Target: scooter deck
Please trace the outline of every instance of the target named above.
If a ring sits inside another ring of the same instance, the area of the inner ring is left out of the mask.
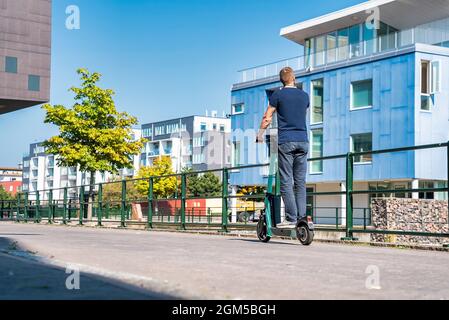
[[[272,228],[271,230],[273,235],[275,236],[282,237],[297,238],[296,228]]]

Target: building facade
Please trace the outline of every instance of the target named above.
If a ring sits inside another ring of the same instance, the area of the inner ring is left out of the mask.
[[[6,192],[7,192],[14,196],[16,193],[21,191],[22,181],[22,169],[18,168],[0,168],[0,186],[2,186]]]
[[[0,114],[6,113],[44,103],[49,101],[50,85],[51,43],[51,0],[0,0]]]
[[[168,155],[172,161],[174,171],[178,173],[187,168],[191,168],[195,170],[210,170],[222,168],[231,165],[231,120],[224,117],[218,117],[217,113],[213,111],[212,116],[193,116],[146,124],[142,126],[142,134],[148,141],[141,156],[141,166],[151,166],[155,160]]]
[[[249,132],[258,126],[268,103],[268,96],[272,90],[280,87],[278,72],[282,67],[289,66],[295,70],[298,84],[311,96],[311,102],[308,120],[311,158],[375,150],[445,142],[449,140],[449,19],[449,1],[420,1],[374,0],[330,14],[283,28],[281,35],[297,44],[305,52],[299,57],[241,71],[239,82],[234,85],[232,91],[232,127],[234,132]],[[439,187],[444,187],[447,179],[446,150],[439,150],[395,153],[358,157],[355,161],[355,189],[379,191],[377,195],[355,195],[356,216],[360,216],[365,209],[369,209],[371,197],[391,197],[381,190]],[[345,190],[345,160],[333,160],[310,163],[308,178],[308,192],[329,192]],[[266,163],[268,151],[256,152],[251,142],[245,144],[240,136],[233,134],[233,163],[242,164]],[[316,216],[335,216],[335,208],[341,209],[343,222],[345,214],[345,200],[339,196],[309,197],[309,207]],[[232,184],[237,185],[264,185],[267,176],[255,169],[232,175]],[[402,194],[397,197],[430,198],[447,199],[446,193],[426,194]],[[257,159],[251,158],[252,153],[260,155]],[[379,16],[380,21],[372,19]]]
[[[23,165],[22,188],[23,192],[29,193],[29,199],[34,201],[37,191],[44,191],[39,199],[46,200],[48,196],[48,191],[53,189],[53,200],[62,200],[64,196],[64,192],[63,188],[68,188],[68,197],[72,199],[77,198],[79,186],[85,186],[90,184],[90,173],[81,172],[78,167],[61,167],[57,165],[57,157],[47,153],[41,143],[34,143],[30,145],[29,152],[23,157]],[[119,175],[121,179],[134,177],[139,169],[139,156],[134,156],[133,161],[134,169],[122,169]],[[115,177],[109,173],[101,172],[97,172],[95,178],[95,183],[101,183],[110,181]],[[139,128],[134,131],[134,139],[137,140],[141,138],[141,132]]]

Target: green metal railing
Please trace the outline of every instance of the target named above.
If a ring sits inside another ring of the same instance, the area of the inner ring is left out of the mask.
[[[129,224],[144,223],[149,230],[155,227],[175,226],[182,230],[199,226],[213,227],[227,233],[230,228],[252,228],[259,212],[252,212],[253,218],[245,211],[247,218],[242,218],[240,222],[233,222],[237,208],[232,206],[233,199],[261,204],[267,194],[234,195],[230,193],[230,175],[246,170],[269,167],[268,163],[263,165],[252,165],[221,169],[151,177],[147,179],[134,179],[96,184],[93,193],[94,197],[88,197],[90,186],[70,187],[19,194],[17,201],[0,201],[0,220],[11,220],[19,222],[33,221],[37,223],[45,221],[50,224],[55,222],[84,224],[91,221],[101,226],[106,222],[115,222],[125,229]],[[308,196],[320,197],[331,196],[342,196],[345,200],[346,208],[321,208],[334,211],[328,216],[317,216],[316,211],[320,208],[314,207],[311,213],[315,220],[326,219],[336,221],[322,226],[318,226],[318,230],[345,231],[345,240],[355,240],[354,234],[358,233],[385,234],[433,237],[449,237],[447,232],[436,233],[416,231],[386,230],[375,229],[371,225],[371,210],[367,208],[355,208],[354,203],[354,196],[382,193],[398,194],[411,193],[433,193],[440,192],[449,193],[449,187],[390,190],[354,190],[354,159],[363,156],[446,148],[448,159],[446,165],[449,174],[449,143],[442,143],[410,147],[361,152],[357,152],[309,159],[308,162],[341,160],[345,162],[345,191],[321,192],[310,192]],[[212,172],[220,178],[221,192],[210,195],[190,195],[188,191],[190,177]],[[175,178],[177,186],[175,194],[165,198],[158,197],[154,187],[160,179]],[[148,182],[148,195],[132,196],[132,188],[140,181]],[[105,200],[106,190],[115,183],[120,186],[114,200]],[[189,203],[196,200],[210,201],[215,200],[214,206],[206,206],[202,208],[195,208]],[[135,205],[141,206],[143,220],[137,222],[131,219]],[[274,192],[279,195],[279,177],[276,173]],[[160,204],[175,203],[174,208],[161,208]],[[57,192],[62,195],[56,198],[63,200],[54,200]],[[364,215],[354,216],[355,210]],[[87,218],[90,211],[92,218]]]

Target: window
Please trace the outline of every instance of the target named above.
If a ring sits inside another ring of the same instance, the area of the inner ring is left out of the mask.
[[[221,124],[223,125],[220,125],[220,132],[225,132],[225,125]]]
[[[33,75],[29,75],[28,78],[28,90],[31,91],[40,91],[40,76]]]
[[[207,131],[207,124],[205,123],[201,123],[200,126],[200,131],[203,132]]]
[[[240,142],[235,141],[233,144],[234,144],[234,151],[233,153],[234,157],[233,162],[233,167],[237,167],[241,165],[241,153],[240,146],[241,148]]]
[[[351,138],[351,152],[356,152],[354,153],[372,151],[372,133],[367,133],[365,134],[360,134],[352,135]],[[357,164],[372,163],[372,158],[373,160],[372,154],[369,154],[365,155],[359,155],[355,157],[354,158],[354,162]]]
[[[323,79],[319,79],[319,80],[312,81],[312,102],[311,119],[311,123],[312,125],[317,124],[319,124],[323,122],[323,110],[324,100]]]
[[[338,60],[345,60],[348,58],[349,52],[348,48],[349,42],[349,40],[348,29],[343,29],[338,31]]]
[[[319,158],[323,156],[323,131],[322,129],[318,129],[316,130],[312,130],[311,135],[311,140],[312,144],[311,149],[311,157],[314,158]],[[323,161],[315,161],[311,163],[311,174],[319,174],[323,172]]]
[[[8,57],[8,55],[5,59],[5,72],[10,73],[18,73],[18,59],[15,57]]]
[[[242,114],[245,112],[245,108],[244,104],[236,104],[232,106],[232,113],[233,115]]]
[[[432,62],[423,60],[421,63],[421,111],[430,111],[433,106],[434,97],[432,96],[441,91],[441,70],[439,61],[434,61]]]
[[[327,63],[332,63],[336,61],[337,55],[336,57],[337,49],[336,51],[337,43],[337,33],[335,32],[327,35]]]
[[[326,37],[324,36],[320,36],[322,37],[317,37],[315,41],[315,66],[320,66],[324,64],[325,60],[325,55]]]
[[[217,131],[218,125],[217,124],[213,124],[213,131]]]
[[[354,82],[351,85],[351,109],[354,110],[364,108],[371,108],[373,104],[373,83],[371,78],[370,80],[366,80],[362,81]]]
[[[357,57],[361,56],[361,29],[360,25],[356,25],[349,28],[349,33],[350,53],[350,58]]]

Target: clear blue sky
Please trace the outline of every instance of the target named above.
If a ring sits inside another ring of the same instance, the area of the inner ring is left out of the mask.
[[[53,30],[51,103],[70,106],[72,101],[68,88],[78,83],[75,70],[81,66],[103,74],[102,86],[116,90],[116,102],[119,109],[138,117],[140,123],[145,123],[194,114],[204,114],[206,109],[230,112],[230,87],[237,79],[237,71],[244,68],[267,63],[301,54],[299,46],[279,36],[279,32],[282,27],[362,2],[361,0],[317,0],[311,1],[297,0],[86,0],[53,0]],[[43,123],[44,113],[38,106],[0,117],[0,166],[17,166],[30,143],[44,140],[57,133],[55,129]],[[78,5],[81,11],[81,30],[68,31],[65,27],[66,7],[73,4]]]

